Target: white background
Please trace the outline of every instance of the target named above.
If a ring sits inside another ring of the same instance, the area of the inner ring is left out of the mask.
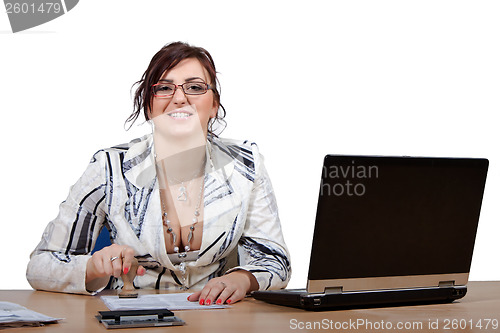
[[[235,1],[82,0],[75,8],[60,18],[24,32],[12,34],[6,13],[0,13],[0,85],[1,213],[0,252],[2,267],[0,277],[0,289],[30,288],[24,276],[29,254],[38,242],[47,223],[57,215],[59,203],[66,198],[69,188],[83,172],[93,153],[99,149],[127,141],[150,131],[148,126],[136,126],[126,133],[123,122],[132,110],[130,88],[141,76],[153,55],[166,43],[180,40],[207,48],[215,59],[222,87],[222,102],[228,111],[225,137],[253,140],[259,144],[276,191],[284,233],[292,256],[293,275],[290,287],[305,287],[323,155],[328,153],[476,157],[486,157],[491,161],[470,276],[472,280],[500,280],[499,239],[500,161],[498,119],[500,108],[500,1],[252,1],[245,4]]]

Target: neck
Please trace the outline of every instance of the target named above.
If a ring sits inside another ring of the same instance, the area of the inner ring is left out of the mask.
[[[156,161],[161,164],[161,169],[166,175],[170,182],[175,183],[189,181],[204,174],[204,171],[206,159],[206,151],[205,146],[201,146],[178,153],[174,155],[171,155],[161,160]]]

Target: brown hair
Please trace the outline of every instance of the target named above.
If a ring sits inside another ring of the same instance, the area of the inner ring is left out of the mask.
[[[148,67],[139,81],[135,82],[132,88],[138,84],[134,98],[134,111],[127,119],[125,123],[130,123],[131,127],[142,110],[146,120],[149,120],[149,110],[151,109],[153,96],[151,86],[157,83],[163,74],[174,67],[183,60],[189,58],[196,58],[207,71],[209,76],[210,82],[208,82],[214,94],[215,103],[220,107],[215,117],[210,120],[208,126],[208,134],[217,136],[213,131],[213,126],[216,121],[223,125],[221,132],[226,124],[224,119],[226,112],[220,101],[219,83],[216,76],[216,71],[214,62],[209,52],[202,48],[193,46],[182,42],[173,42],[162,47],[153,57]]]

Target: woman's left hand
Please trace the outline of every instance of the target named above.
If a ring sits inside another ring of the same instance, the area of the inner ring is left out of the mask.
[[[199,305],[222,304],[232,304],[244,298],[247,293],[258,289],[258,284],[256,279],[251,272],[243,270],[237,270],[226,275],[211,279],[202,290],[194,293],[187,298],[190,301],[194,302],[199,301]]]

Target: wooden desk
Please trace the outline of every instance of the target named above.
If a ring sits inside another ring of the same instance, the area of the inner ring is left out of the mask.
[[[373,332],[390,331],[386,329],[392,324],[392,332],[500,332],[500,281],[492,282],[470,282],[467,295],[462,299],[450,304],[429,305],[320,312],[312,312],[291,308],[271,305],[249,298],[235,304],[230,309],[216,310],[197,310],[175,311],[177,315],[185,321],[187,325],[180,327],[135,329],[127,329],[123,332],[143,331],[148,332],[160,331],[177,332],[256,332],[260,333],[273,332],[311,332],[315,331],[346,332]],[[108,310],[98,296],[86,296],[26,290],[1,290],[0,300],[13,302],[53,317],[65,317],[64,321],[43,327],[9,329],[5,332],[103,332],[107,331],[94,317],[98,311]],[[487,330],[485,327],[489,320],[495,320],[498,326],[495,330],[491,321]],[[438,325],[438,329],[429,329],[430,323]],[[316,321],[316,329],[307,329],[308,326],[314,327]],[[140,293],[155,293],[155,291],[144,291]],[[483,328],[475,327],[478,323],[482,324]],[[403,325],[401,329],[396,329],[398,324]]]

